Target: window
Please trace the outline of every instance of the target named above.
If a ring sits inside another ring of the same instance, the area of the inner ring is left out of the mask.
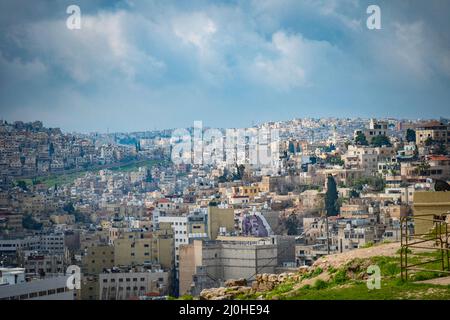
[[[145,281],[145,278],[140,278],[140,281]]]

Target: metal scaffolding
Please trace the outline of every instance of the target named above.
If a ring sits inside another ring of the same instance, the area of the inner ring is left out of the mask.
[[[446,220],[450,213],[444,213],[440,214],[428,214],[412,216],[408,215],[401,218],[400,224],[401,228],[401,248],[400,252],[401,266],[401,279],[407,281],[408,279],[408,271],[411,270],[431,272],[444,273],[450,274],[449,249],[449,226]],[[414,249],[419,249],[422,251],[441,252],[438,258],[417,263],[410,263],[407,256],[414,256]],[[424,233],[415,233],[411,227],[414,223],[416,227],[420,225],[432,226],[428,232]],[[423,268],[422,266],[440,261],[440,270]]]

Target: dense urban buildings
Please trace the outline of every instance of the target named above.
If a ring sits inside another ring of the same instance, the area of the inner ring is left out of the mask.
[[[1,178],[0,201],[0,299],[86,299],[90,300],[165,299],[169,296],[198,296],[205,289],[223,286],[226,281],[240,278],[251,284],[260,273],[276,274],[312,265],[318,258],[331,253],[342,253],[379,243],[400,241],[400,219],[415,212],[419,214],[449,210],[450,194],[437,187],[450,179],[450,125],[447,119],[414,122],[394,119],[296,119],[291,121],[266,123],[254,127],[278,129],[277,154],[267,167],[237,158],[235,162],[220,160],[212,163],[172,162],[171,130],[145,133],[116,133],[101,135],[64,134],[60,129],[45,128],[41,122],[0,123],[0,160]],[[70,265],[79,267],[80,287],[67,286],[68,278],[74,273],[66,271]]]

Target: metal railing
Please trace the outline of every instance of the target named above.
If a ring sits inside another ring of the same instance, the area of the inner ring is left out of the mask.
[[[446,220],[449,213],[443,213],[441,214],[430,214],[411,216],[405,216],[401,218],[401,246],[400,253],[401,275],[402,280],[408,281],[408,270],[442,273],[450,274],[449,245],[449,225]],[[439,252],[438,258],[419,262],[411,263],[411,256],[415,255],[412,249],[419,249],[423,251]],[[429,232],[423,233],[416,233],[410,229],[411,223],[419,224],[422,222],[432,226]],[[440,262],[440,269],[430,269],[422,266],[430,264]]]

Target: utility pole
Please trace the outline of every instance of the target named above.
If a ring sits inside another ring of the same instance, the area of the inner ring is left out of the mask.
[[[330,249],[329,234],[328,217],[328,215],[326,211],[325,212],[326,226],[326,230],[327,246],[327,254],[330,254]]]

